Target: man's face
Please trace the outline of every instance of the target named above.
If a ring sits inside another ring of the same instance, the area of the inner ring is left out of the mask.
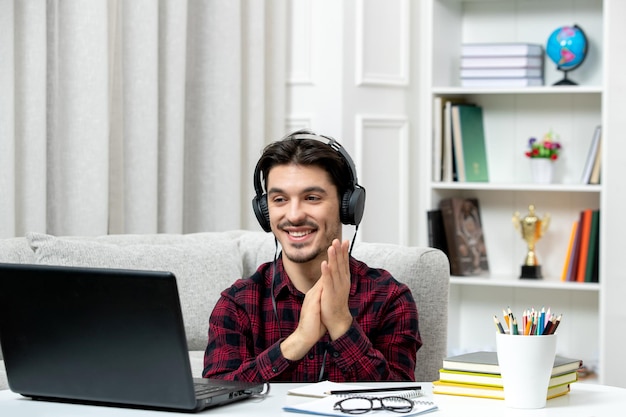
[[[284,255],[292,262],[301,263],[326,259],[326,251],[336,237],[341,239],[341,225],[339,215],[339,200],[336,186],[332,183],[329,175],[324,169],[314,166],[304,166],[293,164],[275,166],[268,172],[267,185],[268,207],[272,230],[282,247]]]

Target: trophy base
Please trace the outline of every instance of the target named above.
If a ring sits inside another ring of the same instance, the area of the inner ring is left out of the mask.
[[[520,278],[523,279],[542,279],[541,269],[541,265],[528,266],[530,265],[522,265],[521,270],[521,274]]]

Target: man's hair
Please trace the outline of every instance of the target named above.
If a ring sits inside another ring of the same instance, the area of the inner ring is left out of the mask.
[[[259,171],[262,175],[265,187],[267,189],[267,178],[270,170],[276,166],[294,164],[304,166],[316,166],[321,168],[328,172],[331,180],[336,187],[340,201],[343,194],[352,186],[351,181],[351,172],[347,162],[341,154],[324,142],[313,139],[301,139],[287,138],[270,144],[266,146],[259,160],[258,165]]]

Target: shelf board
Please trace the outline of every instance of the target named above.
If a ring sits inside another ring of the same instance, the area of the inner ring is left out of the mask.
[[[509,277],[461,277],[451,276],[449,284],[454,285],[487,286],[492,287],[523,288],[550,289],[568,291],[587,291],[598,292],[600,287],[599,283],[585,283],[542,280],[524,279],[512,279]]]
[[[474,190],[497,191],[521,191],[544,192],[569,192],[592,193],[598,193],[602,190],[602,185],[574,184],[545,184],[523,183],[492,183],[470,182],[431,182],[431,188],[434,190]]]
[[[481,94],[601,94],[604,89],[600,86],[582,86],[549,86],[527,87],[512,88],[500,87],[496,88],[492,87],[473,88],[461,87],[432,87],[432,94],[446,96]]]

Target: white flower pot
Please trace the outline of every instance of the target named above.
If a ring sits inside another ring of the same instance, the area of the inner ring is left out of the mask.
[[[532,178],[535,183],[546,184],[552,183],[553,177],[554,161],[548,158],[531,158],[530,161]]]

